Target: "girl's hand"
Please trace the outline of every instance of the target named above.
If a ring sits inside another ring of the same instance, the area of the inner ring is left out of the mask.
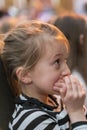
[[[66,95],[61,97],[63,98],[63,100],[67,107],[68,111],[74,112],[72,111],[77,111],[83,108],[84,101],[85,99],[85,94],[86,96],[85,91],[85,90],[83,86],[81,84],[75,77],[71,76],[68,76],[64,77],[64,79],[67,89]]]
[[[72,122],[79,120],[85,120],[84,112],[83,110],[83,106],[85,98],[85,90],[83,86],[81,84],[75,77],[71,76],[66,76],[62,79],[64,80],[58,81],[59,82],[55,84],[54,89],[57,93],[58,92],[59,95],[60,93],[60,97],[61,96],[64,103],[70,116],[72,120]]]

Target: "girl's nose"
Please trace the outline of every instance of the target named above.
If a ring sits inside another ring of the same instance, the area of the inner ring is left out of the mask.
[[[62,77],[67,76],[71,74],[70,70],[67,64],[66,63],[62,66],[61,75]]]

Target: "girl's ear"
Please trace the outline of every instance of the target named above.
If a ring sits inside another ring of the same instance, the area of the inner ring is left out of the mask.
[[[32,82],[31,77],[29,72],[23,73],[23,69],[24,71],[23,67],[19,67],[16,71],[16,73],[18,80],[25,84],[30,84]]]

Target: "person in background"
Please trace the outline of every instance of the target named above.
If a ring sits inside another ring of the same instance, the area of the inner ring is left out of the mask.
[[[73,10],[75,13],[82,15],[87,15],[87,6],[86,8],[87,4],[87,0],[72,0]]]
[[[38,21],[27,21],[19,24],[11,31],[7,34],[5,35],[4,42],[5,43],[2,54],[1,53],[1,58],[3,62],[6,74],[10,84],[13,88],[18,90],[16,94],[17,97],[15,101],[15,109],[11,119],[9,123],[9,129],[12,130],[27,130],[31,130],[35,129],[36,130],[40,129],[49,130],[55,130],[62,129],[66,130],[70,129],[75,130],[75,129],[79,130],[86,130],[87,128],[87,121],[85,117],[83,107],[85,96],[85,90],[82,86],[77,79],[72,76],[68,67],[66,61],[68,57],[70,49],[69,50],[69,45],[68,41],[61,31],[54,26],[50,24]],[[64,106],[60,109],[59,110],[59,105],[54,95],[56,94],[61,96]]]
[[[52,1],[53,0],[29,0],[28,5],[29,10],[28,11],[28,19],[31,20],[39,20],[43,21],[48,22],[51,18],[52,17],[56,14],[56,10],[54,5]]]
[[[86,70],[87,62],[87,56],[86,58],[87,53],[86,49],[87,47],[87,43],[86,45],[87,39],[87,30],[86,21],[84,17],[80,15],[73,13],[68,13],[61,15],[56,18],[53,23],[56,27],[57,27],[64,33],[68,40],[70,44],[71,50],[69,58],[69,62],[68,63],[72,72],[73,75],[78,78],[85,88],[86,90],[86,94],[85,105],[87,109],[87,73],[86,75],[87,69]]]
[[[3,38],[4,40],[4,34],[6,33],[13,28],[13,25],[14,27],[17,21],[15,18],[3,18],[3,20],[1,20],[0,35],[0,128],[3,130],[7,130],[8,123],[11,118],[12,112],[13,114],[14,106],[14,99],[15,97],[13,92],[12,94],[12,91],[7,79],[3,65],[1,58],[1,53],[3,49],[4,45]]]
[[[14,97],[12,93],[9,85],[7,79],[3,66],[3,64],[1,58],[0,59],[0,127],[2,130],[6,129],[4,130],[7,130],[8,123],[11,118],[12,112],[13,114],[14,106]],[[0,40],[0,54],[2,52],[4,44],[2,40]],[[1,37],[4,37],[0,35],[0,39],[4,39]]]

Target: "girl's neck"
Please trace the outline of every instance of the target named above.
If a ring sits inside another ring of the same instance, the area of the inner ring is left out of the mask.
[[[30,87],[24,87],[26,88],[22,87],[22,91],[26,96],[31,97],[37,99],[41,102],[44,102],[42,103],[48,104],[48,95],[40,93],[39,94],[34,91],[32,91],[29,89],[28,88]]]

